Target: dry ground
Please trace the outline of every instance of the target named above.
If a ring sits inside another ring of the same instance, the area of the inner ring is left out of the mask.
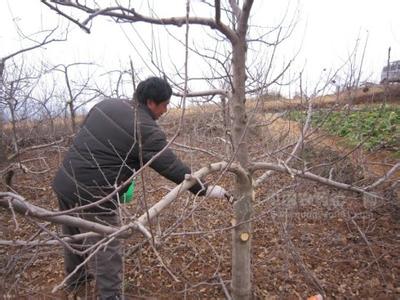
[[[317,293],[325,294],[330,299],[400,299],[400,201],[396,192],[386,184],[379,192],[384,196],[384,200],[376,201],[354,193],[346,192],[282,174],[273,174],[267,182],[257,189],[254,207],[254,229],[252,245],[253,292],[256,299],[302,299]],[[157,223],[153,224],[153,230],[161,229],[164,235],[161,246],[156,251],[148,244],[141,244],[141,236],[135,236],[125,241],[125,268],[124,287],[129,299],[219,299],[224,298],[223,285],[229,288],[231,258],[230,245],[230,221],[233,215],[232,207],[228,202],[212,199],[194,198],[187,193],[164,211]],[[62,247],[22,247],[0,246],[1,288],[8,291],[18,299],[60,299],[61,293],[51,294],[51,289],[63,280]],[[14,187],[17,191],[35,204],[47,208],[56,208],[55,198],[49,186],[65,149],[53,147],[24,155],[23,159],[42,158],[27,164],[34,172],[48,168],[47,172],[39,174],[17,172]],[[300,156],[315,165],[315,172],[321,175],[329,175],[330,169],[323,166],[336,161],[333,178],[344,182],[367,183],[379,176],[372,173],[370,179],[365,173],[366,166],[347,158],[342,158],[337,149],[318,143],[302,149]],[[191,118],[185,124],[178,142],[202,148],[221,154],[226,150],[223,141],[216,136],[224,136],[219,127],[214,125],[216,114],[207,112]],[[172,185],[151,170],[145,173],[145,186],[139,178],[136,200],[123,208],[131,214],[140,214],[143,210],[143,186],[146,190],[146,200],[149,205],[161,198]],[[252,158],[259,156],[267,150],[278,148],[287,139],[293,139],[297,136],[290,130],[283,130],[280,126],[275,131],[269,126],[250,133]],[[30,221],[18,216],[16,223],[8,212],[0,208],[0,230],[2,239],[22,239],[37,238],[38,228]],[[179,156],[196,169],[218,159],[205,153],[175,147]],[[229,189],[233,187],[233,177],[225,176],[220,179],[210,176],[207,180],[219,179],[218,183]],[[165,127],[171,137],[178,121],[172,121],[172,117],[163,121]]]

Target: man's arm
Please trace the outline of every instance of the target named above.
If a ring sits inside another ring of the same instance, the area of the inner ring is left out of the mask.
[[[185,178],[185,174],[191,174],[190,168],[179,159],[170,148],[164,150],[160,156],[156,158],[150,166],[161,175],[179,185]],[[161,151],[167,144],[166,136],[162,130],[157,125],[153,126],[149,124],[142,124],[141,128],[142,142],[142,149],[144,164],[155,155]],[[189,190],[194,194],[205,195],[206,189],[207,187],[197,183]]]

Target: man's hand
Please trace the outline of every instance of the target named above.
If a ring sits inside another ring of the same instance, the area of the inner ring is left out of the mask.
[[[226,198],[225,199],[229,200],[231,196],[230,195],[225,189],[220,186],[216,185],[211,185],[207,187],[206,196],[209,197],[217,198],[222,199]]]

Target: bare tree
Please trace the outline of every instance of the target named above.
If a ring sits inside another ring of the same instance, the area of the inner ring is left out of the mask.
[[[85,78],[81,79],[82,82],[78,82],[77,76],[76,75],[71,78],[70,69],[73,67],[84,66],[82,65],[90,66],[94,64],[88,63],[73,63],[66,65],[59,65],[54,67],[53,70],[57,71],[62,73],[64,78],[66,89],[67,99],[65,103],[70,116],[72,133],[75,133],[77,129],[77,125],[76,114],[77,110],[87,104],[99,97],[100,93],[96,90],[90,86],[91,76],[89,75]]]
[[[55,34],[56,29],[47,31],[43,31],[44,37],[38,41],[29,39],[33,45],[16,51],[6,56],[0,58],[0,105],[2,109],[2,113],[0,119],[0,153],[1,161],[7,162],[8,160],[16,157],[19,160],[20,149],[17,128],[18,123],[30,117],[29,114],[32,113],[30,100],[31,94],[42,71],[37,72],[33,70],[28,70],[24,63],[23,59],[17,62],[14,59],[21,56],[25,53],[41,48],[51,43],[65,40],[65,38],[52,38]],[[7,144],[4,139],[5,136],[3,122],[8,111],[8,119],[11,125],[11,132],[13,155],[7,156],[6,148]],[[6,172],[1,174],[6,176],[6,185],[11,185],[11,181],[14,173],[6,168]]]
[[[57,39],[51,39],[55,29],[46,34],[43,40],[34,44],[34,45],[14,52],[1,58],[0,59],[0,102],[2,103],[3,109],[7,107],[11,108],[10,113],[14,116],[13,128],[15,144],[14,142],[14,148],[17,148],[15,132],[15,115],[14,117],[15,110],[15,104],[11,103],[12,99],[12,95],[16,90],[15,86],[16,81],[9,83],[10,77],[9,79],[6,66],[7,62],[11,60],[15,57],[24,53],[44,46],[55,41],[60,41]],[[3,139],[4,134],[3,133],[4,111],[4,109],[2,115],[0,118],[0,156],[5,158],[6,156],[5,143]]]

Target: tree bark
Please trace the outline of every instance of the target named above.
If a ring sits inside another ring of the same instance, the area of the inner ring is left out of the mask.
[[[231,286],[233,299],[251,299],[252,295],[251,276],[251,261],[252,227],[250,220],[253,214],[252,201],[254,191],[253,190],[251,182],[251,175],[246,178],[237,177],[236,187],[237,191],[236,192],[239,196],[234,205],[235,219],[234,217],[233,225],[239,224],[232,229],[232,282]]]
[[[72,98],[68,103],[69,110],[70,114],[71,122],[71,127],[72,133],[76,133],[76,119],[74,106]]]
[[[234,208],[234,224],[239,224],[232,229],[232,281],[231,286],[233,299],[252,299],[251,272],[251,249],[252,231],[251,220],[253,211],[252,204],[254,190],[251,181],[251,175],[246,178],[237,177],[236,190],[237,199]],[[244,170],[247,170],[249,163],[248,145],[246,136],[247,118],[245,104],[246,64],[246,59],[247,45],[246,41],[247,27],[247,19],[251,6],[252,1],[246,1],[243,8],[236,32],[239,38],[232,43],[233,88],[231,100],[233,108],[233,126],[232,135],[234,146],[234,153],[236,153],[236,159]],[[250,5],[247,12],[244,10],[247,3]]]
[[[6,149],[5,144],[3,138],[4,137],[3,130],[3,113],[0,113],[0,160],[1,162],[5,162],[7,160]]]
[[[225,137],[226,142],[225,143],[225,156],[230,157],[232,153],[231,152],[231,146],[227,141],[231,140],[231,125],[230,106],[228,102],[227,104],[227,100],[225,95],[224,94],[221,98],[222,112],[223,122]]]
[[[7,160],[5,143],[4,142],[3,137],[5,136],[3,133],[3,121],[4,123],[3,116],[3,112],[0,112],[0,160],[1,162],[5,162]],[[5,97],[4,92],[3,80],[3,76],[5,65],[5,63],[3,59],[0,59],[0,99],[2,99]]]

